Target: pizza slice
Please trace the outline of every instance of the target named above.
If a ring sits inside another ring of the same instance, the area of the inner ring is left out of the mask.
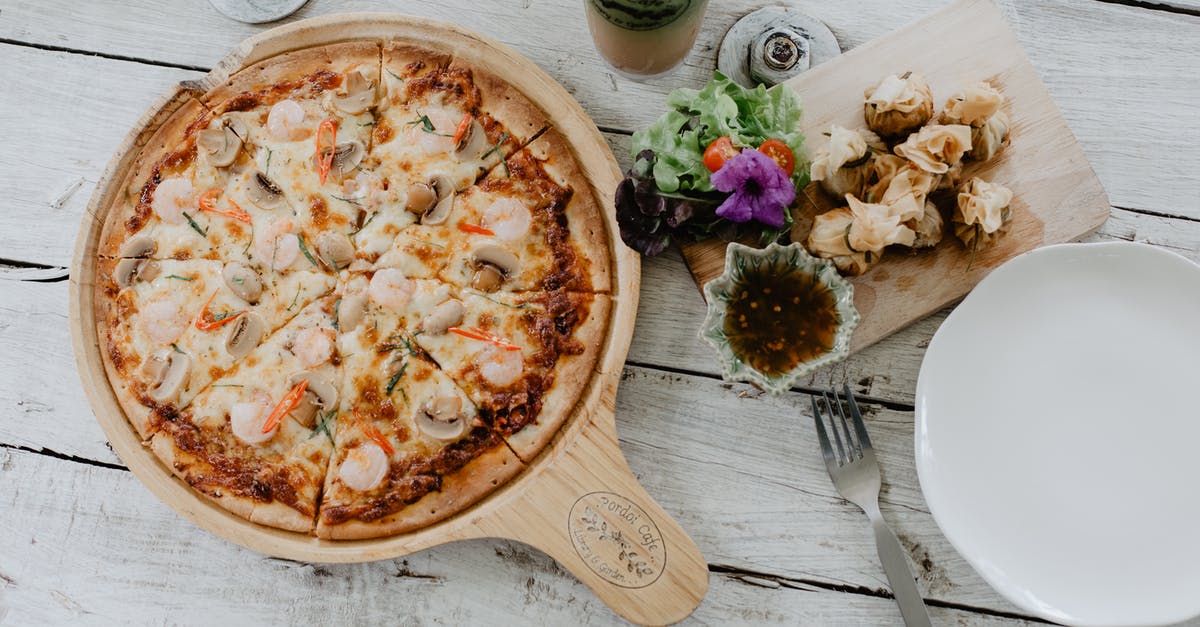
[[[431,227],[444,222],[456,195],[546,127],[544,114],[519,92],[501,81],[485,69],[454,63],[449,56],[418,47],[392,43],[384,48],[382,80],[386,89],[373,135],[374,141],[368,167],[376,173],[388,191],[389,202],[375,208],[377,213],[356,237],[360,258],[371,262],[384,253],[398,231],[414,221]]]
[[[478,409],[480,419],[499,433],[522,460],[530,461],[553,437],[572,410],[592,373],[605,338],[610,301],[608,296],[563,291],[489,294],[463,287],[424,291],[418,286],[409,305],[408,336],[459,386]]]
[[[364,276],[349,281],[338,305],[339,346],[344,374],[334,456],[327,474],[316,532],[320,537],[344,539],[389,535],[424,526],[462,510],[521,470],[523,466],[498,435],[480,421],[474,404],[427,356],[406,328],[411,304],[431,302],[449,295],[449,288],[432,281],[414,281],[377,273],[368,279]]]
[[[208,190],[222,190],[230,177],[230,171],[248,159],[235,132],[222,126],[197,100],[187,100],[154,133],[140,152],[119,190],[119,195],[108,212],[97,253],[102,257],[154,258],[159,259],[230,258],[233,250],[249,239],[249,226],[230,217],[235,213],[211,204]],[[230,144],[217,159],[202,147],[218,141]]]
[[[253,206],[270,213],[270,219],[254,223],[254,242],[260,258],[276,268],[316,261],[336,270],[349,265],[355,251],[349,237],[361,225],[366,208],[386,194],[374,173],[362,167],[370,148],[380,81],[380,44],[372,42],[347,42],[287,53],[241,70],[206,96],[204,102],[219,120],[243,132],[242,139],[251,157],[250,164],[231,179],[231,193]],[[274,241],[286,240],[287,253],[281,257],[269,254]]]
[[[486,292],[554,291],[559,289],[605,293],[611,290],[604,227],[586,178],[579,172],[562,137],[553,128],[510,157],[477,184],[456,195],[445,216],[437,225],[418,223],[401,230],[391,246],[373,265],[377,268],[397,268],[414,277],[436,277],[453,284]]]
[[[242,359],[236,367],[196,396],[186,408],[165,414],[149,445],[168,468],[192,487],[235,514],[263,524],[311,534],[314,528],[319,493],[333,446],[333,429],[341,381],[333,322],[335,295],[326,296],[310,304],[288,323]]]
[[[154,417],[187,405],[200,390],[251,354],[258,344],[317,298],[333,290],[333,277],[315,272],[296,272],[265,278],[241,263],[203,260],[102,259],[99,265],[96,305],[99,336],[106,342],[101,351],[113,380],[123,382],[115,388],[126,413],[144,439],[154,431]]]

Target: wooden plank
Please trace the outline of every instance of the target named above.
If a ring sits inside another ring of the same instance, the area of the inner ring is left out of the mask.
[[[9,87],[0,91],[0,110],[8,113],[0,118],[0,136],[4,136],[6,149],[0,152],[0,196],[6,199],[4,211],[0,212],[0,258],[67,267],[79,224],[98,177],[132,125],[171,83],[200,76],[195,72],[1,44],[0,53],[7,62],[0,67],[0,77]]]
[[[1200,135],[1191,105],[1200,100],[1200,84],[1188,79],[1200,65],[1200,17],[1085,0],[1052,0],[1037,3],[1000,0],[1002,8],[1117,206],[1200,217],[1185,181],[1200,167]],[[291,19],[349,10],[404,11],[459,23],[512,45],[564,84],[602,127],[632,130],[646,125],[660,113],[666,92],[675,85],[702,85],[714,66],[717,42],[735,19],[760,5],[750,0],[730,0],[711,4],[700,35],[701,44],[676,75],[644,83],[634,83],[609,74],[591,45],[577,4],[516,2],[480,4],[467,0],[397,5],[387,0],[331,1],[310,4]],[[0,37],[42,45],[52,45],[207,68],[245,37],[266,28],[239,24],[217,15],[206,3],[172,0],[159,3],[140,0],[124,11],[114,11],[97,4],[56,1],[5,6],[0,22]],[[867,0],[851,3],[804,0],[792,4],[828,22],[844,49],[860,45],[943,5],[945,0]],[[65,63],[41,70],[12,62],[0,73],[10,86],[61,78]],[[112,82],[103,101],[127,100],[124,72],[97,72],[80,84],[85,89]]]
[[[0,480],[17,488],[0,494],[0,524],[7,530],[0,538],[0,619],[14,625],[49,624],[109,624],[132,618],[139,624],[351,624],[429,621],[488,625],[563,624],[616,625],[624,623],[549,558],[518,543],[496,540],[463,542],[436,548],[404,559],[353,565],[315,565],[267,558],[221,541],[182,522],[166,507],[150,499],[129,473],[74,464],[23,452],[0,450]],[[693,624],[836,625],[895,624],[900,617],[891,599],[836,592],[768,578],[713,574],[709,596],[693,618]],[[934,607],[930,612],[937,623],[1012,627],[1028,623]]]

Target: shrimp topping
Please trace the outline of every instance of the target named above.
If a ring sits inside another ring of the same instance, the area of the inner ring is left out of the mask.
[[[349,450],[339,469],[339,476],[343,483],[353,490],[360,491],[367,491],[377,486],[382,481],[388,470],[389,464],[387,455],[380,446],[372,442],[364,442]]]
[[[158,217],[165,222],[172,224],[182,224],[185,220],[183,213],[187,210],[195,206],[195,193],[192,185],[187,179],[176,177],[163,180],[154,190],[151,208]]]
[[[532,219],[530,211],[523,203],[516,199],[504,197],[494,202],[485,209],[483,215],[483,225],[489,229],[500,239],[506,241],[514,241],[526,235],[530,230]]]
[[[289,99],[277,103],[270,109],[266,125],[268,133],[272,139],[280,141],[293,141],[303,139],[308,135],[308,129],[304,127],[305,111],[297,102]]]
[[[175,342],[188,327],[190,320],[184,313],[179,305],[169,300],[156,300],[144,305],[141,310],[141,321],[147,334],[151,340],[160,345],[166,345]]]
[[[301,330],[297,335],[292,344],[292,352],[300,361],[304,367],[311,368],[326,362],[333,356],[333,340],[328,330],[314,327]]]
[[[511,351],[498,346],[490,346],[476,355],[474,362],[484,380],[495,387],[505,387],[518,380],[523,373],[524,365],[521,351]]]
[[[406,137],[408,145],[416,145],[426,154],[440,154],[449,152],[454,149],[453,134],[462,116],[453,114],[441,109],[422,109],[417,115],[424,116],[410,122],[406,131]]]
[[[368,293],[372,301],[383,307],[395,310],[403,308],[411,299],[416,288],[415,282],[408,278],[402,270],[389,268],[379,270],[372,276],[368,289]]]
[[[272,411],[272,403],[270,397],[262,391],[257,391],[252,400],[235,403],[231,408],[229,413],[231,430],[238,439],[247,444],[256,445],[270,440],[278,431],[278,424],[264,433],[264,427]]]
[[[279,219],[262,228],[256,230],[254,236],[254,250],[255,254],[262,264],[272,270],[284,270],[293,265],[298,258],[300,253],[298,237],[292,232],[294,225],[290,219]]]

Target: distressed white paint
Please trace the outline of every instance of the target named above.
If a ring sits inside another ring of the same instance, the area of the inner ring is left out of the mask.
[[[14,449],[18,446],[117,465],[79,389],[68,338],[65,283],[0,282],[0,447],[0,561],[0,624],[234,622],[263,623],[396,622],[608,624],[616,620],[590,593],[543,556],[511,542],[475,542],[432,549],[402,561],[353,566],[314,566],[267,559],[210,537],[168,511],[126,472]],[[886,588],[862,515],[836,497],[820,463],[801,394],[770,399],[719,381],[707,348],[694,338],[702,313],[699,295],[676,254],[645,262],[642,307],[618,403],[621,444],[641,482],[694,537],[710,563],[766,575],[713,575],[709,597],[696,615],[698,622],[832,625],[897,624],[898,614],[888,599],[796,584],[800,580],[877,590]],[[1200,138],[1195,121],[1200,61],[1200,18],[1086,0],[1002,1],[1001,5],[1096,167],[1116,205],[1176,216],[1200,217],[1194,173],[1200,169]],[[197,71],[0,44],[0,138],[0,258],[66,266],[83,207],[101,170],[127,128],[170,82],[199,76]],[[414,3],[330,0],[310,4],[298,17],[343,10],[399,10],[457,21],[513,45],[565,83],[602,126],[627,132],[652,120],[671,85],[699,85],[711,67],[715,43],[734,18],[759,4],[746,0],[713,3],[697,52],[677,76],[641,85],[611,78],[589,45],[574,0]],[[118,11],[104,4],[56,2],[0,3],[0,38],[207,68],[236,42],[259,29],[219,18],[204,2],[139,0]],[[932,599],[1000,612],[1012,612],[946,544],[925,509],[912,467],[911,414],[875,408],[870,426],[885,467],[884,509],[917,558],[922,591]],[[944,316],[944,311],[809,379],[808,385],[851,385],[859,391],[892,403],[910,404],[923,349]],[[845,47],[855,46],[944,3],[940,0],[867,0],[851,3],[808,0],[794,3],[829,22]],[[1200,222],[1117,210],[1096,239],[1138,239],[1200,259]],[[934,608],[938,624],[1015,624],[978,613]],[[627,159],[628,136],[609,133],[617,157]],[[1175,0],[1177,7],[1200,8],[1193,0]]]

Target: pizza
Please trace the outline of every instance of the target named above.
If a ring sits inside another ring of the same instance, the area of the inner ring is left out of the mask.
[[[142,144],[105,218],[98,253],[96,317],[105,369],[124,412],[144,442],[176,477],[223,508],[257,523],[331,539],[369,538],[407,532],[460,512],[515,476],[555,438],[594,372],[612,306],[609,238],[602,212],[567,140],[529,98],[483,67],[457,60],[449,54],[397,41],[354,41],[291,52],[254,64],[181,104]]]

